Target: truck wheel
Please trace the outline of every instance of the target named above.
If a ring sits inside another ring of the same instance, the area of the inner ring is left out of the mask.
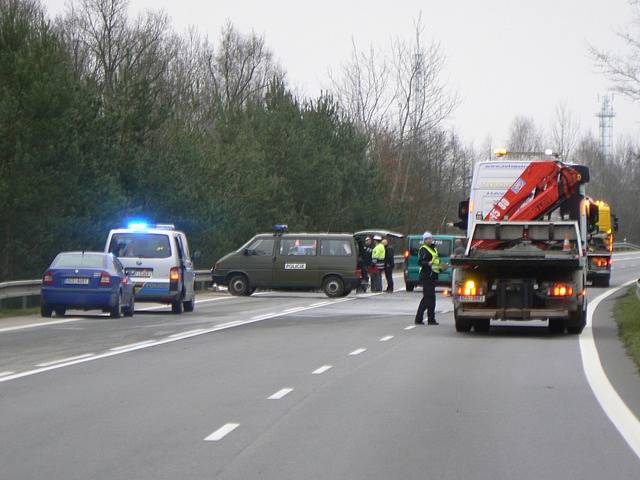
[[[328,297],[333,298],[339,297],[343,295],[344,289],[344,284],[341,278],[336,276],[329,276],[324,281],[322,287],[324,292]]]
[[[407,283],[406,286],[406,291],[409,292],[410,292],[414,291],[415,285],[412,283]]]
[[[564,333],[565,327],[565,322],[563,319],[553,318],[549,319],[548,328],[549,332],[555,334],[560,334]]]
[[[570,334],[581,334],[583,330],[586,325],[586,305],[584,310],[579,311],[570,313],[569,321],[567,323],[567,332]]]
[[[228,286],[228,290],[231,295],[238,296],[246,296],[249,292],[250,289],[247,277],[241,274],[237,274],[232,276],[229,281]]]
[[[455,328],[457,332],[470,332],[472,325],[473,325],[472,320],[468,319],[458,316],[457,311],[454,310],[454,312]]]
[[[490,319],[476,319],[478,320],[474,320],[474,330],[479,333],[485,333],[489,332],[490,328]]]

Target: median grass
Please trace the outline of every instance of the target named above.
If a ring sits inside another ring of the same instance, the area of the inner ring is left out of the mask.
[[[615,319],[619,329],[619,335],[628,353],[632,358],[640,371],[640,301],[636,293],[636,287],[633,286],[626,295],[617,300],[614,310]]]

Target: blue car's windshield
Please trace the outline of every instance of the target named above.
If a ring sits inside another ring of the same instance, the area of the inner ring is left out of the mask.
[[[65,253],[57,256],[52,265],[53,268],[76,268],[80,267],[85,268],[97,268],[101,269],[105,268],[105,260],[106,256],[104,254],[88,253]]]

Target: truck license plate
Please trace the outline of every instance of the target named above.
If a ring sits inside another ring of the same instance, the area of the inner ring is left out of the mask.
[[[477,296],[461,296],[460,299],[461,302],[470,303],[484,303],[485,301],[485,296],[483,295],[479,295]]]

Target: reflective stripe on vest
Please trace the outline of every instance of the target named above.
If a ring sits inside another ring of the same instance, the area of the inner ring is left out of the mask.
[[[421,245],[420,249],[425,248],[432,256],[432,263],[431,268],[434,273],[440,273],[440,262],[437,249],[430,246],[426,244],[422,244],[424,245]],[[422,265],[420,268],[420,273],[422,270]]]

